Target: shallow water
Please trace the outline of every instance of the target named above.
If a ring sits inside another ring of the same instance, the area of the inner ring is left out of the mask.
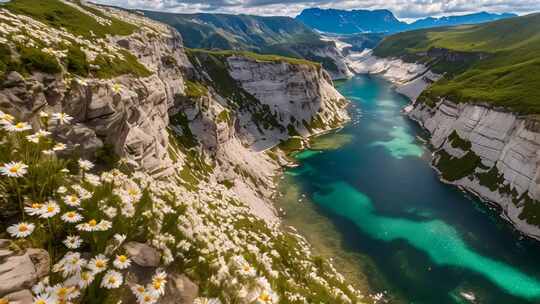
[[[320,254],[333,260],[346,276],[367,294],[382,291],[386,292],[385,298],[393,303],[437,304],[450,303],[540,303],[540,246],[538,242],[523,238],[486,206],[451,186],[440,183],[435,173],[429,166],[429,152],[416,137],[425,135],[414,123],[400,115],[400,109],[408,102],[396,93],[388,82],[376,77],[360,76],[337,84],[339,90],[352,101],[353,122],[338,133],[326,135],[314,141],[313,150],[301,152],[296,157],[301,166],[287,171],[281,186],[284,196],[277,202],[286,212],[284,223],[295,227],[309,239]]]

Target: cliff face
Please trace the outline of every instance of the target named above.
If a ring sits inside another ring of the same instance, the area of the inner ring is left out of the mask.
[[[78,193],[82,207],[77,209],[91,226],[100,220],[115,238],[101,247],[84,246],[72,250],[86,258],[105,254],[111,262],[116,257],[106,250],[119,247],[123,241],[144,240],[147,244],[127,243],[125,251],[134,264],[121,271],[125,279],[118,294],[102,289],[97,278],[93,286],[103,301],[113,300],[135,303],[134,284],[145,284],[151,280],[149,271],[164,269],[168,272],[166,291],[159,303],[174,303],[179,293],[185,303],[193,303],[198,294],[218,297],[227,303],[252,303],[262,296],[266,302],[276,303],[281,299],[300,302],[355,303],[362,297],[332,266],[312,255],[310,247],[301,236],[283,229],[269,200],[275,192],[275,176],[288,161],[278,145],[292,137],[299,139],[338,127],[348,119],[345,99],[333,88],[329,76],[318,66],[308,62],[288,59],[260,60],[240,55],[225,57],[213,54],[193,54],[184,50],[180,36],[168,27],[134,14],[77,1],[49,0],[45,6],[33,6],[31,0],[17,0],[0,7],[0,117],[2,142],[15,146],[0,150],[3,167],[9,160],[28,163],[30,176],[53,161],[57,166],[51,174],[63,183],[49,187],[29,190],[35,183],[32,175],[22,195],[40,203],[55,198],[62,213],[72,209],[64,201],[63,185],[69,193]],[[4,229],[22,219],[22,207],[13,198],[21,189],[10,189],[14,192],[0,194],[8,205],[0,211],[1,237],[7,236]],[[47,136],[37,132],[41,127],[53,132],[43,144],[54,148],[33,153],[13,153],[22,149],[42,149],[4,126],[16,127],[15,123],[24,127],[22,135]],[[29,288],[48,271],[29,275],[6,290],[0,290],[0,296],[13,300],[12,292],[23,293],[29,303],[33,295]],[[87,301],[85,287],[77,287],[67,277],[53,281],[76,292],[82,303]],[[20,274],[17,264],[1,262],[6,271],[0,278],[1,286]],[[66,258],[51,255],[47,257],[55,270],[62,268]],[[48,17],[59,13],[59,21],[74,15],[77,22],[51,23]],[[79,231],[64,222],[58,228],[60,236]],[[78,157],[94,160],[95,166],[84,161],[89,171],[84,175]],[[66,252],[61,240],[54,239],[56,252]],[[39,217],[26,217],[29,222],[44,226]],[[73,160],[74,168],[64,168],[64,159]],[[118,226],[133,225],[133,229],[117,231]],[[82,233],[84,244],[95,240]],[[127,161],[114,163],[115,154]],[[12,240],[0,240],[3,249]],[[31,122],[34,128],[26,128],[25,121]]]
[[[424,65],[404,62],[395,58],[380,58],[373,56],[369,51],[355,57],[351,65],[357,73],[372,73],[379,74],[395,83],[397,91],[411,99],[413,103],[406,108],[408,115],[419,123],[431,134],[430,142],[435,150],[433,164],[435,168],[439,170],[444,181],[461,187],[501,207],[503,215],[520,231],[534,238],[540,238],[540,221],[536,218],[538,201],[540,200],[540,156],[538,152],[540,148],[540,129],[537,122],[513,113],[479,104],[458,104],[446,99],[440,100],[434,104],[428,104],[416,101],[418,97],[427,87],[442,76],[432,72]]]

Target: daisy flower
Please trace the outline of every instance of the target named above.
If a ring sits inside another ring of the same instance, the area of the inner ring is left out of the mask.
[[[57,302],[54,299],[47,295],[39,295],[35,297],[34,296],[32,304],[53,304]]]
[[[15,118],[15,117],[9,114],[5,113],[1,111],[0,112],[0,124],[4,125],[7,124],[12,124],[14,122]]]
[[[22,222],[17,224],[12,225],[7,228],[7,232],[13,237],[20,238],[24,238],[30,235],[34,230],[35,229],[35,225],[31,223]]]
[[[73,117],[65,113],[53,113],[52,116],[52,120],[57,122],[57,123],[61,125],[68,124],[73,120]]]
[[[79,222],[84,218],[80,214],[74,211],[71,211],[64,213],[61,218],[64,222],[71,223],[75,223]]]
[[[11,162],[5,164],[1,167],[0,168],[0,173],[3,175],[10,177],[20,177],[24,176],[27,172],[28,166],[21,162]]]
[[[21,132],[29,130],[32,128],[31,125],[25,122],[19,122],[15,124],[5,124],[3,128],[10,132]]]
[[[74,298],[78,297],[80,293],[74,288],[76,287],[66,287],[62,285],[58,284],[53,287],[52,290],[53,295],[57,298],[57,302],[65,302],[68,300],[74,299]]]
[[[101,282],[100,286],[109,289],[113,289],[117,288],[121,286],[123,281],[123,278],[121,273],[114,270],[109,270],[104,276]]]
[[[84,271],[79,274],[79,278],[78,285],[80,288],[84,288],[88,286],[94,281],[95,277],[92,273],[87,271]]]
[[[77,207],[80,206],[81,201],[80,199],[77,195],[73,194],[72,195],[68,195],[63,198],[64,202],[69,206],[73,207]]]
[[[54,145],[52,149],[54,151],[62,151],[66,149],[68,147],[64,144],[62,143],[58,143]]]
[[[56,192],[59,194],[65,194],[67,192],[67,188],[63,186],[60,186],[57,190]]]
[[[131,260],[125,255],[117,255],[113,263],[114,266],[119,269],[125,269],[129,267],[131,263]]]
[[[39,131],[31,135],[27,135],[26,138],[29,142],[35,143],[39,143],[40,140],[50,135],[52,133],[47,131],[41,130],[39,130]]]
[[[40,216],[42,218],[50,218],[54,216],[60,212],[60,208],[58,204],[57,203],[53,201],[48,201],[42,208],[42,212]]]
[[[97,231],[98,229],[97,224],[98,226],[98,222],[94,219],[92,219],[88,221],[89,222],[78,224],[76,227],[78,230],[91,232],[93,231]]]
[[[74,235],[76,236],[67,236],[63,243],[67,248],[72,249],[77,249],[81,246],[82,242],[82,239],[78,236]]]
[[[133,293],[137,299],[140,299],[142,295],[146,293],[146,288],[144,286],[137,284],[133,284],[135,285],[131,287],[132,294]]]
[[[150,286],[151,291],[155,292],[155,293],[160,295],[164,294],[167,274],[163,271],[159,271],[152,277],[152,281]]]
[[[87,171],[91,170],[94,166],[95,165],[91,162],[87,160],[81,159],[79,159],[78,162],[79,166],[83,171]]]
[[[108,259],[105,255],[101,254],[100,254],[95,257],[88,263],[88,268],[93,272],[91,273],[96,274],[105,271],[107,267]]]
[[[278,299],[278,297],[273,291],[269,291],[263,290],[263,291],[259,293],[259,294],[255,300],[255,303],[260,304],[268,304],[277,303]]]
[[[116,83],[112,85],[112,90],[115,94],[119,94],[120,93],[122,88],[120,84]]]
[[[45,204],[33,202],[35,203],[27,204],[28,205],[24,207],[25,212],[30,215],[33,216],[38,216],[42,214],[42,208],[44,205]]]
[[[157,303],[158,298],[154,295],[148,292],[143,292],[138,298],[137,296],[138,303],[143,304],[152,304]]]

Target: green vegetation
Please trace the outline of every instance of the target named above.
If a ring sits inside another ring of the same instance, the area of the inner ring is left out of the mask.
[[[475,169],[481,165],[481,158],[471,151],[467,152],[464,156],[460,158],[454,157],[449,154],[446,151],[442,150],[437,153],[439,157],[436,163],[436,166],[441,172],[442,177],[446,180],[451,182],[456,181],[463,178],[468,176],[474,173]]]
[[[488,171],[475,174],[478,178],[481,185],[486,187],[492,191],[496,191],[501,187],[502,187],[504,180],[503,176],[499,172],[496,166],[494,166]]]
[[[195,148],[198,144],[197,140],[191,131],[187,117],[184,112],[180,112],[170,117],[170,123],[181,130],[182,134],[179,134],[175,132],[174,136],[179,143],[180,144],[187,149]]]
[[[217,124],[222,123],[226,123],[230,125],[232,121],[232,119],[231,115],[229,111],[225,109],[217,116],[216,121]]]
[[[61,72],[61,67],[58,61],[54,56],[47,54],[40,50],[36,48],[30,47],[26,47],[21,45],[17,47],[20,56],[19,58],[20,64],[18,69],[15,69],[27,73],[33,71],[39,71],[52,74]]]
[[[523,209],[520,215],[519,214],[519,219],[524,220],[531,225],[540,226],[540,202],[532,200],[528,194],[526,190],[521,197],[517,200],[523,204]]]
[[[221,50],[213,50],[193,49],[192,52],[207,53],[218,57],[225,58],[233,56],[239,56],[244,57],[261,62],[272,62],[287,63],[295,65],[307,65],[319,68],[322,66],[319,63],[303,59],[282,56],[276,55],[258,54],[253,52],[245,51]]]
[[[89,15],[84,13],[77,9],[58,0],[37,1],[33,0],[12,0],[8,2],[0,5],[0,6],[9,10],[15,13],[29,16],[48,25],[58,29],[64,28],[76,36],[82,36],[86,38],[104,38],[107,34],[114,35],[129,35],[138,29],[135,25],[107,16],[101,12],[88,6],[84,6],[79,3],[86,10],[100,17],[110,21],[110,25],[101,25],[96,19]]]
[[[424,92],[420,99],[422,102],[432,101],[444,96],[455,102],[485,102],[504,107],[523,114],[540,114],[540,35],[540,13],[478,25],[411,31],[388,37],[375,49],[375,55],[383,57],[394,56],[409,61],[423,61],[439,72],[447,72],[447,75]],[[429,56],[429,53],[441,49],[448,51],[453,56]],[[451,61],[448,57],[454,57]]]
[[[304,149],[303,139],[298,137],[291,137],[285,141],[281,142],[278,147],[284,152],[287,154],[290,154],[301,150]]]
[[[448,138],[448,140],[453,148],[458,148],[462,150],[463,151],[469,151],[471,148],[471,143],[468,141],[461,138],[455,130],[454,130]]]
[[[66,64],[68,72],[84,77],[88,76],[89,70],[89,65],[86,54],[78,47],[74,46],[70,46],[68,49]]]
[[[96,76],[103,79],[108,79],[127,74],[130,74],[137,77],[147,77],[153,74],[142,64],[141,64],[135,56],[126,50],[122,50],[119,52],[123,55],[123,59],[116,58],[112,59],[104,55],[98,55],[93,63],[94,64],[100,67],[96,72]]]
[[[186,88],[185,95],[192,98],[196,98],[204,96],[208,94],[208,89],[202,83],[194,81],[187,80],[186,83]]]

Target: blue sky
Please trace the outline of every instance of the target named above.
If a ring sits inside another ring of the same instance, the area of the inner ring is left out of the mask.
[[[373,9],[386,8],[392,10],[399,19],[409,20],[429,16],[454,15],[481,11],[498,12],[512,12],[520,14],[524,14],[540,10],[540,0],[332,0],[199,0],[93,0],[99,3],[116,5],[128,8],[146,9],[180,13],[199,12],[206,12],[239,13],[265,15],[280,15],[295,16],[303,9],[309,7],[337,8],[342,9]]]

